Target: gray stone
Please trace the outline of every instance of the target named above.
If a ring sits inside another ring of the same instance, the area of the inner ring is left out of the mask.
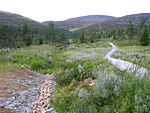
[[[29,87],[29,89],[25,91],[21,91],[7,90],[0,90],[0,92],[7,92],[7,93],[20,95],[19,97],[15,97],[15,96],[8,98],[0,98],[0,107],[3,108],[7,108],[12,110],[16,112],[17,113],[32,113],[33,109],[32,109],[34,104],[39,98],[40,94],[40,90],[41,86],[43,87],[45,87],[41,85],[43,84],[45,79],[45,75],[26,69],[24,66],[20,66],[29,72],[34,74],[40,77],[34,78],[35,80],[31,81],[33,80],[19,80],[11,79],[10,81],[23,85]],[[47,113],[56,113],[56,112],[53,107],[49,104],[49,101],[45,103],[47,104],[46,107]],[[53,82],[54,78],[54,75],[52,75],[51,77],[50,75],[51,82],[48,83],[51,84],[47,87],[49,87],[53,90],[50,92],[54,92],[55,89],[54,88],[56,84],[57,83]],[[46,97],[49,98],[49,96]],[[30,78],[32,78],[31,76]]]

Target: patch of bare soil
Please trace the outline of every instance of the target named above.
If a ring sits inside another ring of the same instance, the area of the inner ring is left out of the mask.
[[[29,76],[37,77],[37,76],[26,71],[22,69],[17,69],[13,72],[5,72],[0,74],[0,90],[10,90],[23,91],[28,89],[29,88],[24,86],[11,81],[10,81],[11,79],[22,80],[35,80]],[[2,93],[1,91],[0,96],[1,97],[5,98],[10,97],[15,95],[12,95],[6,92],[4,92]]]
[[[16,113],[11,111],[11,110],[3,108],[0,108],[0,113]]]
[[[5,92],[0,92],[0,97],[5,98],[11,97],[14,96],[16,97],[20,95],[15,95]],[[1,112],[0,111],[0,113],[1,113]]]
[[[2,78],[0,78],[0,90],[9,90],[7,89],[12,90],[21,91],[29,89],[28,88],[22,85],[12,82],[8,79]]]
[[[37,77],[37,76],[26,71],[22,69],[18,70],[20,69],[16,69],[14,72],[10,72],[2,73],[0,76],[0,78],[8,79],[12,79],[23,80],[33,80],[30,78],[26,76],[32,76]]]

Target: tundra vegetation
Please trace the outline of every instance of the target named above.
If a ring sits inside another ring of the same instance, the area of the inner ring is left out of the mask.
[[[121,71],[104,59],[106,53],[110,51],[111,47],[107,42],[112,42],[117,45],[119,49],[114,54],[112,57],[129,61],[146,68],[150,71],[150,53],[149,34],[150,30],[147,28],[149,27],[144,24],[144,20],[141,20],[140,24],[135,28],[130,20],[129,27],[125,30],[114,30],[106,32],[99,32],[87,33],[73,32],[73,33],[62,30],[56,30],[52,22],[44,33],[38,33],[35,35],[31,30],[25,22],[22,29],[15,30],[18,32],[13,31],[7,26],[2,26],[0,29],[1,50],[0,51],[0,71],[1,73],[15,70],[15,68],[19,68],[23,65],[28,68],[44,74],[50,73],[48,74],[54,73],[55,77],[56,85],[54,94],[50,98],[50,102],[54,107],[58,113],[65,113],[69,112],[76,113],[112,113],[110,112],[126,113],[130,112],[137,113],[145,113],[150,111],[150,84],[149,75],[142,79],[134,76],[134,73],[128,73],[124,71]]]

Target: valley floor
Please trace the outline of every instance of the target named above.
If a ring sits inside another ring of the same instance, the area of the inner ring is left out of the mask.
[[[32,111],[31,106],[39,99],[40,93],[40,88],[45,79],[44,74],[54,74],[56,84],[55,88],[55,92],[52,93],[50,97],[50,103],[58,113],[74,112],[77,113],[87,113],[112,112],[117,112],[121,113],[126,112],[148,112],[150,109],[150,89],[149,87],[150,83],[149,79],[142,78],[135,77],[135,73],[129,73],[124,70],[120,70],[104,58],[107,53],[111,50],[111,46],[109,45],[108,41],[101,41],[101,42],[85,44],[74,44],[70,45],[65,49],[59,49],[62,47],[56,46],[43,45],[41,46],[31,46],[26,48],[22,48],[14,50],[1,50],[0,67],[0,99],[1,103],[0,106],[1,111],[5,111],[12,113],[7,109],[3,108],[9,108],[15,111],[22,113]],[[112,54],[112,57],[117,58],[123,59],[144,67],[149,70],[150,63],[149,54],[150,47],[139,47],[125,46],[126,47],[121,47]],[[39,73],[28,72],[20,67],[23,65],[29,69],[37,71]],[[113,42],[114,44],[118,44],[118,42]],[[28,111],[19,111],[24,109]],[[135,61],[131,60],[135,58]]]

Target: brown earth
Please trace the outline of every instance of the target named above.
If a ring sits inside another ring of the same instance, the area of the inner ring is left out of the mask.
[[[36,77],[38,77],[22,69],[17,69],[13,72],[5,72],[0,74],[0,90],[8,90],[8,89],[10,90],[23,91],[28,89],[29,88],[22,85],[18,84],[14,82],[11,82],[10,79],[25,80],[31,80],[33,79],[29,78],[25,76],[28,75]],[[5,98],[13,96],[15,96],[7,93],[2,93],[1,91],[0,96],[1,97]]]
[[[35,75],[28,72],[23,69],[14,69],[14,70],[13,72],[9,71],[11,72],[6,71],[8,72],[4,72],[0,73],[0,90],[9,90],[7,89],[12,90],[21,91],[26,90],[29,88],[22,85],[18,84],[14,82],[11,82],[9,79],[25,80],[34,80],[25,76],[28,75],[36,77],[38,76],[35,76]],[[14,96],[18,96],[20,95],[15,95],[5,92],[0,92],[0,98],[6,98]],[[3,108],[0,108],[0,113],[16,113],[11,111],[11,110]]]
[[[28,88],[22,85],[18,84],[14,82],[12,82],[8,79],[2,78],[0,78],[0,90],[9,90],[7,89],[11,90],[22,91],[29,89]]]
[[[4,98],[9,97],[15,96],[19,96],[20,95],[15,95],[5,92],[0,92],[0,97]]]
[[[33,80],[25,76],[26,75],[30,75],[31,76],[38,77],[36,76],[35,75],[28,72],[23,69],[17,69],[13,72],[8,72],[0,74],[0,78],[11,79],[25,80]]]
[[[9,110],[10,109],[1,108],[0,109],[0,113],[16,113]]]

